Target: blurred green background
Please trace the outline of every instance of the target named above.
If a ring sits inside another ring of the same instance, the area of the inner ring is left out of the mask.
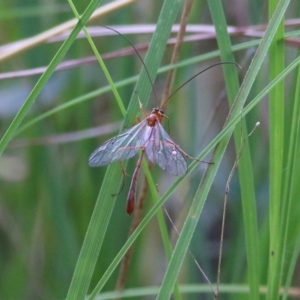
[[[107,168],[91,168],[87,165],[89,156],[101,143],[119,133],[123,118],[112,91],[99,94],[98,90],[109,85],[85,36],[81,35],[72,45],[63,60],[73,64],[63,70],[55,71],[30,109],[15,135],[0,158],[0,299],[62,299],[66,296],[99,190]],[[0,5],[0,55],[18,48],[19,52],[0,61],[0,131],[4,134],[41,75],[40,68],[47,67],[69,32],[36,45],[32,40],[30,49],[25,49],[19,42],[47,31],[73,18],[74,14],[66,1],[39,1],[1,0]],[[229,112],[229,108],[222,67],[217,66],[192,80],[171,98],[166,113],[169,119],[163,125],[174,141],[189,155],[197,156],[221,130]],[[141,0],[88,22],[87,27],[115,83],[139,74],[142,64],[132,48],[124,38],[111,32],[107,35],[101,25],[117,27],[137,48],[143,58],[153,30],[145,25],[156,25],[163,1]],[[266,97],[245,118],[250,133],[256,122],[262,123],[248,139],[251,154],[260,240],[261,269],[259,282],[263,287],[267,282],[269,235],[268,229],[269,177],[269,129],[268,98]],[[224,156],[189,248],[211,282],[216,282],[223,207],[226,182],[237,156],[234,145],[231,141]],[[221,276],[221,284],[247,284],[247,270],[242,209],[238,170],[231,180],[227,207]],[[157,222],[154,218],[137,240],[126,281],[126,287],[142,287],[159,286],[163,278],[167,263]],[[268,1],[251,0],[247,1],[227,0],[222,2],[233,45],[259,39],[265,27],[254,27],[268,23]],[[127,239],[132,217],[127,216],[124,205],[137,156],[127,164],[124,188],[118,196],[91,283],[91,291]],[[198,27],[187,28],[186,36],[193,37],[191,41],[185,41],[180,52],[179,62],[218,50],[209,8],[206,1],[195,1],[187,23]],[[202,175],[207,165],[201,163],[181,184],[165,205],[177,227],[181,228]],[[297,82],[296,74],[292,73],[285,79],[285,146],[289,143]],[[191,256],[187,253],[177,282],[184,284],[207,284]],[[178,68],[173,90],[201,70],[220,61],[218,57]],[[241,83],[256,50],[254,46],[235,52],[235,61],[243,67],[237,71]],[[161,196],[177,179],[154,165],[151,170]],[[253,99],[269,82],[269,62],[266,58],[248,98]],[[157,99],[152,95],[148,106],[143,108],[149,113],[153,107],[157,107],[166,84],[167,72],[157,75],[154,86]],[[286,40],[284,58],[287,65],[297,57],[299,42],[295,37],[293,42]],[[117,89],[126,108],[133,92],[139,95],[132,82]],[[291,1],[284,18],[289,21],[299,18],[300,6],[298,1]],[[182,299],[213,299],[210,289],[206,294],[193,293],[182,295]],[[287,265],[291,259],[297,232],[292,233],[287,245]],[[114,272],[103,291],[114,290],[119,272]],[[169,45],[164,54],[162,66],[169,65],[173,47]],[[295,231],[299,228],[296,207],[289,219]],[[172,245],[177,238],[173,225],[166,219]],[[88,3],[74,0],[77,10],[82,13]],[[291,285],[299,286],[299,269],[296,268]],[[153,206],[153,200],[148,195],[145,206],[145,213]],[[300,19],[291,26],[285,31],[296,30]],[[229,295],[227,299],[242,299],[240,295]],[[138,299],[153,299],[155,296],[139,296]],[[138,187],[142,187],[143,175],[141,171]],[[40,117],[37,121],[25,128],[28,123]],[[74,105],[63,107],[75,100]],[[178,14],[176,25],[181,20]],[[113,1],[102,1],[102,5]]]

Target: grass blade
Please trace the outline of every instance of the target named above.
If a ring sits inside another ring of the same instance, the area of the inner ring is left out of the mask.
[[[269,172],[270,176],[269,220],[270,224],[270,237],[268,287],[268,295],[267,299],[271,300],[277,298],[281,282],[281,276],[277,276],[283,272],[280,270],[282,255],[282,244],[280,234],[281,230],[280,229],[281,224],[280,217],[283,203],[282,202],[282,178],[284,134],[284,83],[280,82],[270,93],[269,98],[270,136],[270,145],[269,149],[270,153],[270,168]],[[270,77],[271,80],[284,69],[284,43],[282,42],[284,35],[284,25],[282,21],[275,35],[270,47],[269,59]],[[269,15],[271,17],[278,3],[278,0],[269,0]]]

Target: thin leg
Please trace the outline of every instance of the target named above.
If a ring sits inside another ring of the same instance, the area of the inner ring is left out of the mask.
[[[171,141],[169,141],[169,144],[173,145],[174,149],[178,151],[184,156],[189,159],[204,163],[211,164],[215,164],[212,162],[203,161],[189,155],[184,151],[177,145]]]
[[[139,171],[140,171],[141,165],[145,150],[145,149],[143,146],[141,155],[138,160],[137,163],[136,167],[134,171],[130,187],[128,195],[127,200],[126,210],[128,215],[130,215],[133,213],[135,205],[136,193],[136,189]]]

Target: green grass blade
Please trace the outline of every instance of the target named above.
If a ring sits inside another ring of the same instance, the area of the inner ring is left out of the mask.
[[[292,282],[292,278],[299,253],[300,243],[299,225],[296,225],[294,221],[299,210],[298,198],[294,195],[299,195],[300,191],[299,186],[300,178],[299,173],[300,161],[299,163],[300,139],[300,82],[300,69],[298,68],[297,80],[295,81],[296,87],[294,98],[294,105],[292,111],[292,119],[290,129],[286,131],[289,135],[289,144],[287,154],[287,164],[285,170],[283,199],[285,199],[285,204],[281,213],[281,228],[282,250],[281,269],[283,270],[288,269],[286,273],[284,271],[283,274],[287,274],[283,279],[286,294],[284,294],[283,299],[287,298],[287,294]],[[288,245],[290,249],[292,244],[294,248],[292,258],[289,257],[289,251],[287,251]],[[287,267],[287,261],[289,261],[289,266]]]
[[[283,203],[282,202],[282,178],[284,134],[284,83],[280,82],[270,93],[269,99],[270,133],[270,145],[269,149],[270,153],[270,202],[270,209],[269,213],[270,227],[269,272],[268,277],[268,295],[267,299],[276,299],[278,296],[281,280],[281,276],[278,275],[282,273],[280,269],[282,256],[282,244],[280,234],[281,230],[280,229],[281,224],[280,217]],[[284,68],[284,45],[283,41],[284,33],[284,25],[282,21],[275,35],[270,47],[269,59],[270,77],[271,80],[279,74]],[[271,17],[279,1],[277,0],[269,0],[269,15]]]
[[[106,77],[117,102],[120,110],[123,116],[124,117],[126,113],[126,110],[118,92],[114,83],[107,69],[105,64],[98,51],[97,48],[92,39],[85,26],[84,28],[83,26],[83,30],[88,41],[99,63],[99,64],[103,71]],[[68,0],[69,4],[70,5],[75,16],[79,21],[80,17],[80,16],[77,11],[76,8],[71,0]]]

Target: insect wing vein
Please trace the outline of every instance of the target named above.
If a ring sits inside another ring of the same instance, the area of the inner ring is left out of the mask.
[[[181,176],[185,174],[187,170],[187,163],[181,149],[175,144],[158,121],[153,128],[151,136],[146,144],[146,152],[148,157],[150,161],[159,165],[163,169],[169,173],[176,176]]]
[[[144,131],[148,126],[146,120],[145,120],[131,128],[123,133],[109,140],[103,144],[92,153],[89,159],[89,165],[93,167],[105,166],[117,160],[126,160],[132,157],[137,153],[141,146],[143,146],[145,142],[143,136],[144,138]]]

